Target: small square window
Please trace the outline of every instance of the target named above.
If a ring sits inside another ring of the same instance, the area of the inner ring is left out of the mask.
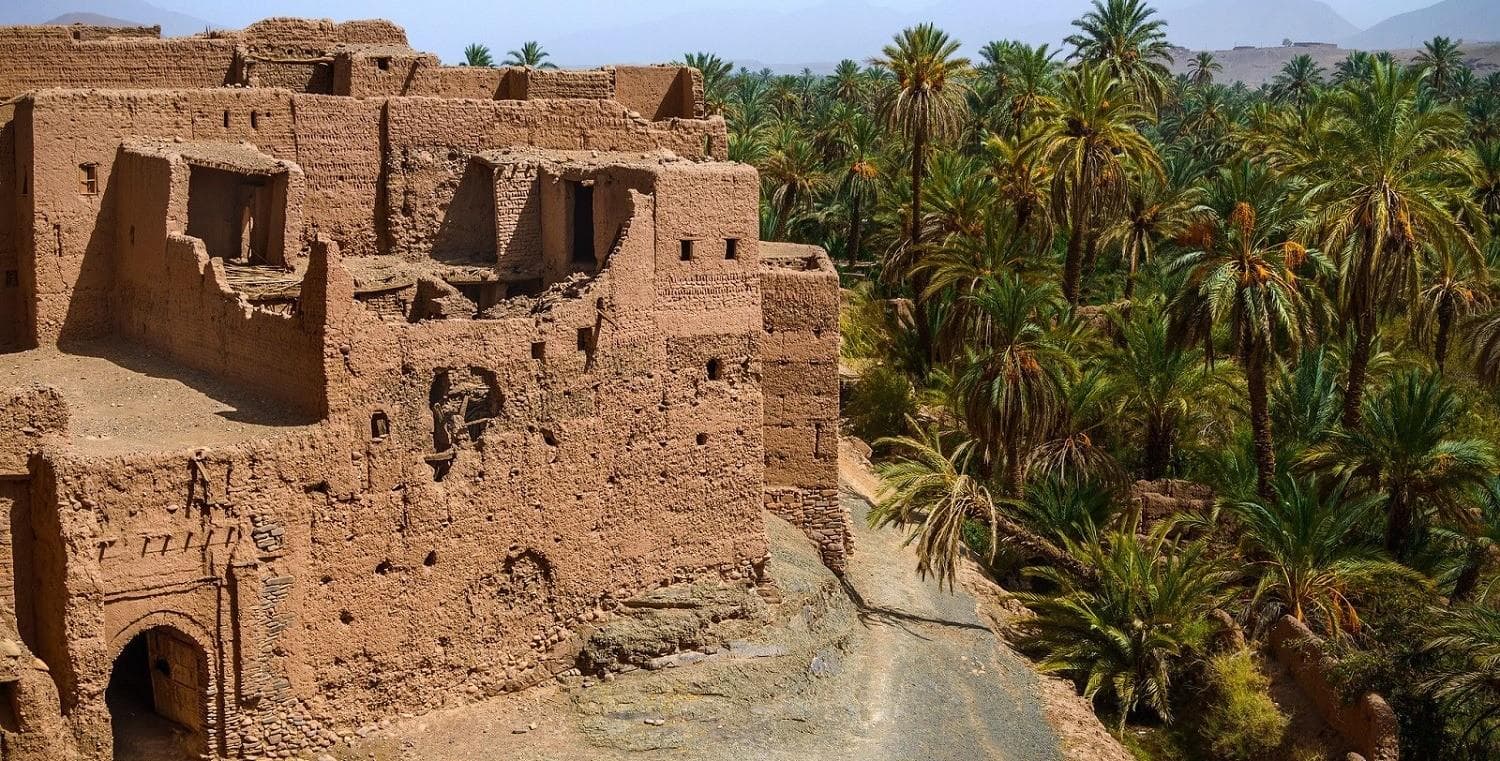
[[[87,195],[98,194],[98,187],[97,164],[92,163],[80,164],[80,192]]]
[[[680,241],[680,259],[683,261],[689,261],[693,259],[694,253],[694,241],[690,239],[685,239]]]
[[[738,256],[739,239],[730,238],[725,240],[725,260],[736,260]]]
[[[593,329],[589,327],[577,328],[577,348],[581,351],[590,351],[593,347]]]
[[[531,345],[531,357],[536,360],[545,360],[545,342],[533,342]]]
[[[390,68],[391,58],[381,57],[376,59],[376,66],[381,71],[386,71]]]

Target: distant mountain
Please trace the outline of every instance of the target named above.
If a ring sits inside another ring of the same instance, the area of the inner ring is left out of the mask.
[[[1426,8],[1394,16],[1342,41],[1344,47],[1363,49],[1418,48],[1426,41],[1440,35],[1471,42],[1487,42],[1500,41],[1500,7],[1495,0],[1443,0]]]
[[[161,25],[163,36],[179,36],[195,34],[219,25],[198,17],[161,8],[143,0],[40,0],[20,3],[0,2],[0,24],[29,24],[56,23],[52,19],[63,17],[76,17],[86,23],[145,25]],[[89,17],[105,17],[110,22],[95,22],[84,20]]]
[[[72,12],[63,14],[43,22],[48,25],[64,25],[79,24],[108,27],[132,27],[143,26],[138,22],[94,13],[80,12]]]
[[[1173,44],[1194,49],[1228,49],[1238,46],[1276,46],[1286,39],[1301,41],[1334,42],[1358,32],[1357,28],[1322,0],[1258,0],[1254,2],[1239,0],[1203,0],[1180,8],[1163,8],[1161,15],[1168,23],[1167,35]]]

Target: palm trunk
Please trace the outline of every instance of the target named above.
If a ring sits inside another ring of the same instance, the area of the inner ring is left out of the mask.
[[[1350,359],[1342,417],[1342,425],[1347,430],[1356,430],[1360,423],[1360,413],[1363,391],[1368,379],[1368,368],[1373,342],[1373,320],[1360,316],[1355,323],[1355,342]]]
[[[1454,315],[1454,309],[1450,299],[1444,298],[1439,305],[1437,312],[1438,327],[1435,342],[1434,357],[1437,370],[1440,375],[1444,372],[1446,359],[1448,352],[1451,328]]]
[[[790,188],[783,194],[781,203],[778,209],[778,215],[773,233],[773,238],[778,241],[784,240],[785,229],[794,206],[795,200],[794,192]]]
[[[1087,236],[1087,226],[1088,206],[1084,193],[1075,190],[1075,197],[1073,201],[1073,216],[1064,267],[1063,294],[1070,305],[1077,306],[1079,302],[1079,288],[1084,257],[1084,243]]]
[[[1276,500],[1276,491],[1274,483],[1275,471],[1275,454],[1268,403],[1265,362],[1265,351],[1262,347],[1254,346],[1252,341],[1246,339],[1242,348],[1242,359],[1247,377],[1254,450],[1257,472],[1257,493],[1264,501]]]
[[[1477,587],[1486,558],[1486,552],[1481,548],[1470,550],[1464,566],[1455,582],[1454,589],[1449,599],[1449,604],[1453,605],[1467,601]]]
[[[861,244],[862,225],[861,212],[861,197],[857,191],[852,194],[851,203],[851,209],[847,242],[849,264],[852,267],[858,264]]]
[[[1385,548],[1397,560],[1404,559],[1412,523],[1412,510],[1400,489],[1392,489],[1387,501],[1387,525],[1385,535]]]
[[[915,264],[921,255],[921,235],[922,231],[921,216],[921,193],[925,172],[925,152],[927,136],[924,128],[919,125],[913,137],[912,174],[912,204],[909,235],[911,248],[911,260]],[[913,301],[919,341],[927,353],[927,359],[930,363],[936,360],[936,347],[931,322],[924,295],[927,279],[925,275],[912,276],[912,284],[916,292]]]
[[[1164,477],[1171,460],[1172,440],[1171,426],[1164,422],[1154,422],[1148,425],[1143,457],[1142,475],[1145,480],[1154,481]]]
[[[992,521],[996,531],[1001,537],[1010,542],[1030,557],[1038,558],[1068,574],[1086,586],[1093,586],[1097,584],[1097,570],[1057,546],[1049,540],[1001,514],[974,516],[986,522]]]
[[[1132,300],[1134,291],[1136,274],[1139,266],[1139,252],[1140,248],[1137,237],[1138,233],[1132,232],[1129,245],[1130,246],[1129,259],[1129,269],[1126,281],[1124,287],[1124,299],[1127,301]]]

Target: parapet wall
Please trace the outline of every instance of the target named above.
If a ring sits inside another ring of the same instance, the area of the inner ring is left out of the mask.
[[[1292,672],[1299,687],[1317,708],[1324,721],[1338,732],[1357,753],[1368,761],[1400,761],[1398,718],[1383,697],[1368,692],[1351,703],[1345,702],[1330,678],[1337,663],[1323,652],[1322,640],[1295,618],[1286,615],[1274,626],[1270,635],[1270,645],[1276,657]]]
[[[841,573],[854,546],[849,514],[839,502],[837,454],[838,438],[838,305],[840,297],[837,274],[827,256],[817,247],[762,243],[761,286],[763,297],[763,332],[758,345],[764,376],[766,447],[766,504],[769,510],[801,528],[820,546],[826,565]]]

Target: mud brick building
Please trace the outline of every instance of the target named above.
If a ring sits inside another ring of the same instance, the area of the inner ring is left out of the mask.
[[[450,67],[409,47],[402,29],[388,23],[269,19],[242,30],[163,40],[156,29],[0,27],[0,515],[0,759],[111,759],[115,743],[162,742],[189,758],[313,758],[363,722],[532,685],[571,666],[579,629],[633,595],[677,580],[766,580],[763,508],[789,517],[813,537],[836,569],[852,547],[836,495],[837,277],[821,250],[757,241],[758,175],[727,160],[725,123],[704,113],[699,72],[683,67],[612,67],[582,72]]]

